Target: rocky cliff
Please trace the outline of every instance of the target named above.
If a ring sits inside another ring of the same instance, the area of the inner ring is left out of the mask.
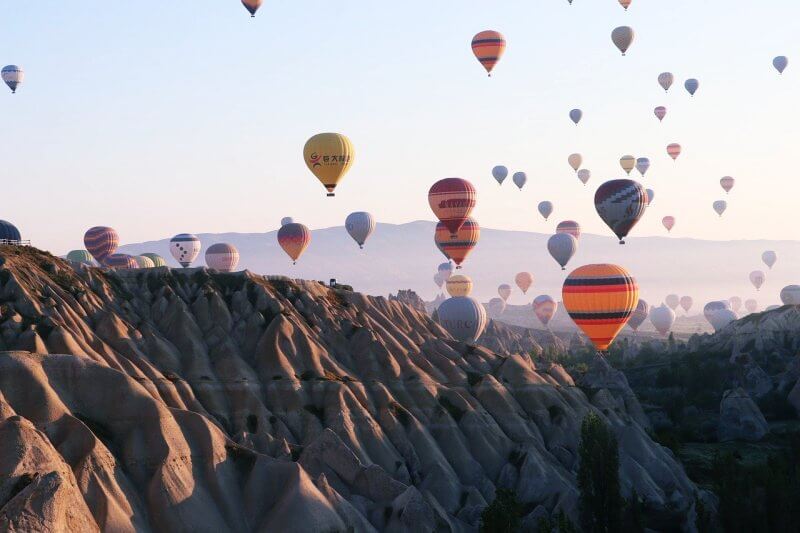
[[[201,269],[171,270],[164,268],[113,273],[82,267],[77,271],[59,259],[32,249],[0,247],[0,358],[0,530],[229,531],[475,531],[481,511],[499,487],[514,488],[532,518],[562,509],[574,517],[577,504],[576,476],[580,422],[589,411],[597,412],[613,427],[619,439],[623,493],[637,490],[652,527],[691,523],[696,489],[669,451],[651,441],[632,402],[604,379],[594,380],[590,399],[558,365],[538,366],[528,353],[499,354],[485,347],[459,344],[422,312],[403,303],[326,287],[319,283],[266,278],[248,273],[221,274]]]

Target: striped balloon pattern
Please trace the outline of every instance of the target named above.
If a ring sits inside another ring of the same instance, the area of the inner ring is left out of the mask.
[[[506,47],[506,41],[502,34],[496,31],[487,30],[478,33],[474,37],[471,44],[472,50],[475,56],[490,76],[492,71],[497,63],[502,57]]]
[[[201,243],[199,238],[195,235],[182,233],[175,236],[170,240],[169,248],[172,255],[179,264],[185,268],[189,267],[194,260],[198,257],[201,249]]]
[[[143,255],[133,256],[137,264],[137,268],[143,269],[154,268],[155,266],[154,262],[150,258]]]
[[[23,83],[24,79],[24,72],[22,68],[16,65],[6,65],[0,72],[0,76],[13,93],[15,93],[19,85]]]
[[[628,325],[637,333],[639,328],[649,316],[649,311],[650,309],[648,304],[644,299],[639,299],[636,307],[629,318]]]
[[[501,284],[498,288],[498,293],[501,298],[505,301],[507,301],[511,294],[511,286],[507,284]]]
[[[117,253],[107,256],[104,263],[106,266],[115,270],[120,270],[135,269],[139,268],[139,264],[133,256],[126,254]]]
[[[600,217],[611,229],[620,240],[620,244],[624,244],[624,239],[642,217],[648,204],[648,193],[638,182],[627,179],[618,179],[606,182],[597,189],[595,196],[595,207]]]
[[[654,113],[660,122],[665,118],[667,111],[666,107],[662,106],[659,106],[654,109]]]
[[[556,233],[566,233],[571,235],[577,239],[579,239],[581,234],[581,228],[579,224],[575,221],[571,220],[566,220],[559,223],[556,228]]]
[[[451,297],[468,296],[470,295],[473,287],[473,282],[468,276],[457,274],[447,279],[446,284],[446,290]]]
[[[565,280],[562,291],[562,297],[565,308],[577,326],[581,328],[599,351],[605,352],[628,321],[639,301],[639,291],[637,283],[627,270],[620,266],[609,264],[591,264],[580,267],[572,272]]]
[[[480,337],[488,322],[488,318],[484,306],[469,296],[459,296],[447,299],[440,305],[436,312],[438,321],[450,334],[454,338],[462,342],[473,343]]]
[[[93,265],[93,260],[91,254],[86,250],[72,250],[67,254],[66,259],[71,262],[89,265]]]
[[[521,272],[515,275],[515,281],[516,284],[525,295],[528,289],[533,285],[534,279],[533,275],[529,272]]]
[[[466,258],[476,245],[480,237],[480,228],[476,220],[470,217],[464,223],[457,231],[454,238],[447,227],[441,222],[437,225],[434,239],[437,246],[447,258],[451,260],[460,268]]]
[[[477,200],[477,194],[475,188],[468,180],[453,178],[446,178],[438,181],[429,189],[428,198],[430,207],[441,223],[450,231],[451,235],[455,235],[475,207]]]
[[[534,313],[543,325],[547,327],[557,310],[558,304],[550,295],[539,295],[534,300],[532,304]]]
[[[291,223],[281,227],[278,231],[277,236],[278,242],[281,247],[293,261],[293,265],[298,260],[310,243],[311,239],[311,233],[305,225],[298,223]]]
[[[119,244],[119,236],[113,228],[101,226],[97,226],[89,229],[84,236],[84,243],[86,248],[89,252],[99,264],[103,265],[108,257],[115,252]]]
[[[150,259],[153,263],[155,267],[163,267],[167,266],[166,260],[161,256],[157,254],[153,253],[145,253],[141,255]]]
[[[662,220],[662,225],[666,228],[668,232],[671,232],[671,229],[674,227],[675,223],[675,217],[671,216],[665,216]]]
[[[353,212],[345,219],[345,227],[350,236],[354,239],[362,250],[365,242],[374,231],[376,227],[376,222],[373,216],[367,212]]]
[[[205,262],[208,267],[221,272],[231,272],[236,269],[239,261],[239,253],[236,247],[227,243],[217,243],[210,246],[205,253]]]

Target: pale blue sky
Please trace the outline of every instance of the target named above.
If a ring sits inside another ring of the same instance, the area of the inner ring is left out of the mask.
[[[0,119],[4,124],[0,146],[5,192],[0,217],[15,222],[34,243],[59,254],[82,245],[83,231],[93,225],[113,225],[125,243],[156,239],[180,232],[266,231],[288,214],[314,228],[341,224],[351,210],[369,210],[385,223],[433,218],[426,201],[427,188],[439,177],[460,176],[470,179],[480,191],[476,218],[484,227],[550,232],[561,218],[575,218],[590,232],[608,234],[592,208],[593,191],[603,180],[624,176],[617,163],[622,154],[651,157],[652,166],[643,184],[656,190],[656,201],[633,235],[662,235],[661,217],[670,213],[678,218],[674,235],[709,239],[796,238],[797,177],[794,170],[800,112],[800,41],[796,29],[800,6],[795,0],[635,0],[627,13],[613,0],[577,0],[445,1],[267,1],[253,21],[237,0],[139,0],[128,2],[7,0],[0,5],[0,63],[24,66],[27,80],[16,96],[0,90]],[[356,145],[356,163],[331,200],[305,167],[300,154],[306,138],[322,130],[346,133]],[[468,47],[473,34],[486,28],[504,32],[509,49],[489,80]],[[529,174],[528,186],[521,193],[509,182],[498,188],[489,171],[498,162]],[[608,36],[617,25],[632,25],[638,34],[627,57],[621,57]],[[581,152],[594,177],[584,189],[565,162],[570,152]],[[717,181],[727,173],[738,179],[721,222],[710,203],[725,196]],[[666,96],[655,81],[664,69],[676,73],[677,83]],[[536,204],[546,198],[557,206],[549,223],[536,214]],[[790,66],[781,78],[770,65],[773,55],[789,55]],[[685,152],[674,165],[664,151],[669,142],[681,142]],[[693,100],[681,87],[687,77],[698,77],[702,86]],[[584,109],[584,120],[577,129],[566,116],[573,106]],[[651,112],[657,104],[669,107],[667,118],[660,125]]]

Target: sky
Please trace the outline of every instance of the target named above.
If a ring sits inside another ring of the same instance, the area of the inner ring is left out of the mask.
[[[254,20],[236,0],[139,0],[132,2],[6,0],[0,6],[0,63],[22,65],[27,79],[16,95],[0,89],[1,149],[4,200],[0,218],[14,222],[34,245],[58,253],[81,247],[84,230],[95,225],[112,225],[126,243],[158,239],[182,232],[257,232],[275,229],[284,215],[316,228],[341,225],[349,211],[368,210],[380,221],[394,223],[433,218],[425,196],[433,181],[455,175],[474,182],[479,195],[474,215],[484,227],[552,233],[559,219],[577,219],[588,233],[609,234],[592,207],[594,190],[605,180],[624,177],[617,160],[625,154],[650,157],[652,165],[643,182],[657,197],[632,236],[665,235],[660,218],[675,215],[674,236],[704,239],[796,239],[797,176],[793,166],[798,136],[800,70],[792,62],[800,45],[796,29],[800,6],[795,0],[634,0],[628,12],[611,0],[509,0],[493,2],[467,0],[347,1],[266,1]],[[356,146],[355,163],[332,200],[303,164],[302,149],[307,138],[323,130],[345,133]],[[469,49],[472,36],[485,28],[501,31],[509,42],[505,55],[489,79]],[[519,192],[509,180],[500,188],[489,173],[496,163],[527,172],[529,183]],[[611,44],[610,31],[618,25],[632,25],[637,37],[625,58]],[[580,152],[594,177],[584,188],[566,162],[571,152]],[[676,84],[666,95],[655,80],[662,70],[675,73]],[[554,215],[546,223],[535,210],[542,199],[555,203]],[[770,63],[778,54],[790,56],[789,69],[780,77]],[[721,220],[710,207],[714,200],[727,198],[730,207]],[[675,163],[665,153],[669,142],[681,143],[684,152]],[[728,198],[718,184],[724,174],[738,181]],[[681,86],[689,76],[701,80],[694,99]],[[652,113],[656,105],[667,105],[668,115],[660,124]],[[567,116],[576,106],[585,116],[577,128]]]

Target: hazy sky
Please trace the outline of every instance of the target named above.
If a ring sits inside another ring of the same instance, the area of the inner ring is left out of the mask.
[[[649,157],[653,164],[643,184],[656,190],[656,201],[633,235],[662,235],[661,217],[676,215],[675,235],[714,239],[764,238],[795,239],[798,187],[794,163],[798,142],[800,59],[797,27],[800,5],[796,0],[634,0],[628,13],[611,0],[507,0],[496,2],[466,0],[348,1],[267,1],[252,21],[237,0],[36,1],[7,0],[0,4],[0,62],[23,65],[27,80],[15,96],[1,87],[3,202],[0,218],[11,220],[38,246],[59,253],[82,246],[82,234],[91,225],[113,225],[126,243],[161,238],[180,232],[266,231],[288,214],[314,228],[341,224],[349,211],[366,209],[387,223],[432,218],[425,195],[435,179],[455,175],[471,179],[480,193],[475,215],[484,227],[550,232],[561,218],[575,218],[590,232],[608,234],[592,207],[593,190],[604,180],[625,176],[617,163],[623,153]],[[356,163],[331,200],[303,163],[302,146],[308,137],[323,130],[346,133],[356,146]],[[483,29],[496,29],[505,34],[509,48],[490,79],[470,52],[471,36]],[[529,183],[522,193],[508,181],[498,188],[489,170],[500,163],[528,173]],[[627,56],[622,58],[609,39],[617,25],[634,26],[637,37]],[[738,179],[722,221],[711,210],[712,201],[726,197],[717,181],[725,174]],[[565,160],[577,150],[594,176],[583,188]],[[678,78],[668,95],[656,84],[656,76],[668,69]],[[538,201],[553,200],[555,213],[547,223],[535,212]],[[781,77],[770,63],[777,54],[789,55],[791,65]],[[668,142],[681,142],[685,153],[673,164],[664,150]],[[702,86],[693,100],[681,87],[687,77],[698,77]],[[577,129],[567,117],[571,107],[582,107],[585,117]],[[669,107],[661,125],[652,114],[656,104]]]

